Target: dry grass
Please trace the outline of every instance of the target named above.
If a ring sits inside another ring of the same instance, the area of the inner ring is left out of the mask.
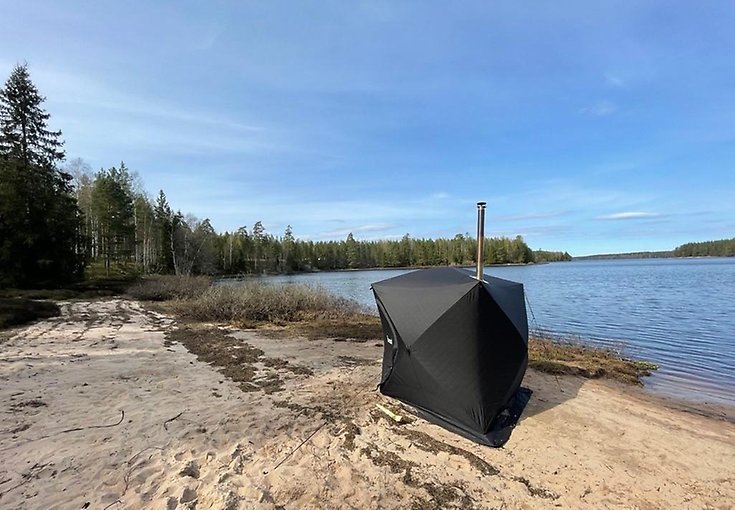
[[[382,331],[380,321],[374,316],[362,313],[344,315],[340,318],[315,318],[286,324],[274,328],[271,324],[257,323],[251,323],[249,327],[261,328],[264,336],[277,337],[300,336],[313,340],[327,338],[337,341],[346,341],[365,342],[369,340],[382,341]]]
[[[333,295],[320,288],[303,285],[272,285],[260,282],[247,282],[236,286],[211,286],[195,298],[179,300],[173,303],[174,310],[181,316],[195,320],[231,323],[241,325],[251,325],[255,323],[263,323],[284,324],[309,320],[322,320],[345,319],[361,312],[359,305],[353,301]]]
[[[127,294],[136,299],[146,301],[165,301],[177,299],[191,299],[199,296],[212,286],[212,278],[204,276],[190,276],[156,275],[144,279],[128,287]]]
[[[273,285],[258,281],[246,282],[236,286],[213,286],[210,279],[202,278],[157,277],[142,282],[130,290],[132,296],[146,296],[151,300],[167,300],[166,309],[187,320],[232,324],[238,327],[257,328],[265,335],[274,337],[301,336],[309,339],[328,338],[336,340],[369,341],[383,339],[379,317],[366,313],[356,302],[335,296],[321,288],[302,285]],[[658,367],[650,363],[627,359],[612,350],[584,345],[578,340],[535,334],[529,341],[529,367],[539,371],[554,374],[576,375],[587,378],[608,378],[634,384],[641,384],[641,378],[648,375]]]
[[[608,378],[634,384],[642,384],[641,378],[650,375],[652,371],[658,368],[655,364],[647,362],[628,359],[613,350],[588,346],[575,339],[563,339],[555,338],[549,335],[536,335],[529,340],[529,367],[539,371],[554,374],[578,375],[587,378]]]

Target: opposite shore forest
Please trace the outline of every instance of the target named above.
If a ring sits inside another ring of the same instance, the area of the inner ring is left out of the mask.
[[[468,233],[459,233],[452,238],[414,238],[407,234],[400,239],[380,240],[357,240],[351,232],[344,240],[315,241],[298,239],[289,225],[281,235],[267,232],[261,220],[233,231],[217,232],[208,219],[200,219],[177,210],[169,203],[162,189],[154,200],[147,193],[138,174],[128,169],[124,163],[95,172],[80,158],[66,162],[61,131],[52,131],[49,126],[50,115],[42,108],[44,98],[33,83],[26,65],[18,65],[12,71],[0,94],[0,287],[58,286],[82,279],[90,266],[97,275],[125,274],[253,274],[386,267],[406,267],[475,264],[476,240]],[[520,264],[571,260],[572,256],[562,251],[532,250],[521,237],[488,239],[485,255],[485,264]],[[735,239],[702,243],[691,243],[653,256],[735,256]]]

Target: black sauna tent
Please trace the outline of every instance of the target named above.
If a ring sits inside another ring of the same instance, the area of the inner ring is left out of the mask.
[[[426,419],[482,444],[499,447],[506,442],[514,425],[530,396],[530,390],[519,389],[528,363],[528,325],[522,284],[488,276],[477,280],[469,270],[453,268],[434,268],[415,271],[372,284],[384,332],[384,350],[380,391],[413,407]]]

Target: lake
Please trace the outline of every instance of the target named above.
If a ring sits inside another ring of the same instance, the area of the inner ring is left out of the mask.
[[[735,405],[735,258],[703,258],[699,259],[645,259],[576,261],[538,265],[486,267],[487,274],[523,283],[528,300],[529,326],[563,335],[573,335],[582,341],[614,348],[624,355],[657,363],[661,368],[645,381],[646,388],[662,394],[693,400]],[[362,303],[373,313],[377,313],[370,287],[371,283],[407,272],[407,270],[364,270],[263,277],[272,282],[313,284]]]

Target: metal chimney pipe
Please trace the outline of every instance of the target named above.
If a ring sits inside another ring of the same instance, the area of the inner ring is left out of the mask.
[[[476,275],[477,280],[483,280],[484,252],[484,235],[485,213],[486,202],[478,202],[477,205],[478,212],[477,223],[477,252]]]

